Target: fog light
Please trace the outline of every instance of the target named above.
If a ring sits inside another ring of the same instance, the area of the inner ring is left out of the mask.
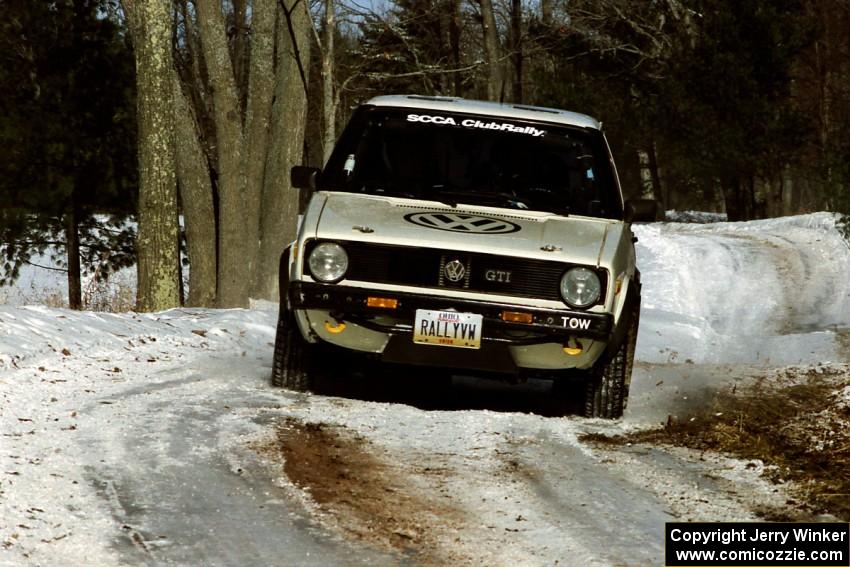
[[[345,323],[341,322],[334,322],[326,321],[324,326],[329,333],[336,334],[342,333],[346,327]]]
[[[509,322],[531,324],[533,321],[533,315],[528,313],[517,312],[509,311],[504,311],[500,314],[503,321]]]
[[[391,309],[396,309],[398,305],[398,299],[375,297],[367,297],[367,306],[371,307]]]

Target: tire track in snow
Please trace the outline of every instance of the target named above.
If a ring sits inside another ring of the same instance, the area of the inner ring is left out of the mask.
[[[380,469],[391,468],[394,489],[402,487],[405,499],[449,503],[452,512],[445,520],[431,508],[420,515],[421,541],[411,541],[417,563],[438,564],[428,552],[438,549],[438,558],[451,558],[450,564],[495,566],[572,564],[591,565],[658,565],[662,560],[662,523],[674,519],[727,521],[757,519],[754,508],[773,508],[785,502],[783,495],[738,461],[704,459],[695,454],[668,455],[663,449],[651,455],[640,454],[638,449],[602,450],[577,440],[579,435],[590,432],[620,433],[635,426],[645,414],[675,407],[663,398],[658,408],[649,408],[656,398],[642,396],[631,406],[623,423],[569,418],[546,418],[539,415],[470,409],[485,391],[468,387],[453,394],[469,397],[445,401],[443,408],[428,399],[428,411],[400,403],[386,403],[308,395],[298,405],[281,408],[285,415],[302,423],[317,423],[346,432],[350,439],[363,438],[356,451],[366,450]],[[336,527],[362,515],[376,503],[370,497],[383,485],[380,481],[374,489],[358,495],[346,493],[327,525]],[[315,488],[309,474],[298,474],[294,480],[308,498]],[[526,385],[503,390],[506,399],[526,390]],[[640,368],[635,379],[644,384],[653,378]],[[349,475],[348,464],[344,458],[337,463],[337,472]],[[729,371],[709,371],[711,378],[729,377]],[[331,454],[340,448],[335,439],[326,450]],[[533,397],[528,399],[527,411],[534,412]],[[334,467],[319,476],[334,477]],[[735,480],[710,480],[722,474]],[[407,403],[417,404],[415,395]],[[364,475],[371,482],[375,474]]]
[[[248,441],[264,434],[277,407],[294,401],[271,392],[268,383],[274,315],[241,310],[158,314],[154,316],[106,315],[45,309],[0,308],[0,316],[18,322],[14,335],[0,328],[0,348],[25,342],[26,348],[11,368],[0,368],[0,555],[0,565],[42,564],[101,565],[206,565],[295,564],[308,566],[341,565],[395,565],[396,559],[340,539],[313,523],[282,485],[275,472],[247,447]],[[192,331],[205,329],[203,337]]]

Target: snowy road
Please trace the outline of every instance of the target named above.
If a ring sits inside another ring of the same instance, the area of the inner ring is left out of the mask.
[[[504,565],[659,565],[663,523],[672,519],[731,520],[755,519],[757,509],[784,506],[785,495],[759,477],[759,464],[652,447],[594,447],[578,440],[584,432],[614,433],[652,425],[706,403],[716,390],[772,374],[780,366],[850,362],[850,251],[833,228],[833,216],[823,214],[735,225],[656,225],[640,227],[639,254],[645,293],[638,362],[626,419],[616,423],[558,416],[545,382],[509,386],[463,377],[437,387],[419,373],[394,371],[367,377],[340,374],[316,396],[273,390],[268,387],[275,312],[178,310],[150,316],[78,313],[42,308],[0,307],[0,565],[92,564],[97,565],[316,565],[481,564]]]
[[[0,387],[3,391],[0,484],[0,564],[78,564],[203,564],[214,565],[277,564],[285,559],[301,564],[395,564],[370,550],[342,542],[310,524],[307,514],[291,504],[268,467],[260,465],[247,442],[268,430],[282,400],[264,384],[268,371],[267,343],[272,339],[269,313],[217,312],[212,322],[202,313],[171,313],[158,320],[22,309],[0,314],[5,324],[25,325],[60,352],[0,373]]]

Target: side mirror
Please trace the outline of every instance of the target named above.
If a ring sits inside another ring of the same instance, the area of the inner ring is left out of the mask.
[[[290,179],[292,187],[302,189],[316,190],[318,183],[318,179],[321,173],[321,169],[313,167],[303,166],[295,166],[291,168]]]
[[[656,220],[658,205],[657,200],[647,199],[631,199],[626,201],[625,206],[625,218],[626,222],[652,222]]]

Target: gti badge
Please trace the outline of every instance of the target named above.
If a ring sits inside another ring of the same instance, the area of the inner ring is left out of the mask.
[[[507,283],[511,283],[512,271],[496,270],[491,270],[493,269],[485,271],[485,280],[492,282]]]
[[[463,264],[460,260],[455,259],[445,264],[444,269],[444,274],[447,279],[452,282],[459,282],[463,280],[466,273],[466,270]]]
[[[476,215],[453,213],[421,212],[404,215],[405,220],[414,224],[425,227],[440,230],[472,234],[503,234],[516,232],[522,230],[520,226],[512,222],[496,218]]]

